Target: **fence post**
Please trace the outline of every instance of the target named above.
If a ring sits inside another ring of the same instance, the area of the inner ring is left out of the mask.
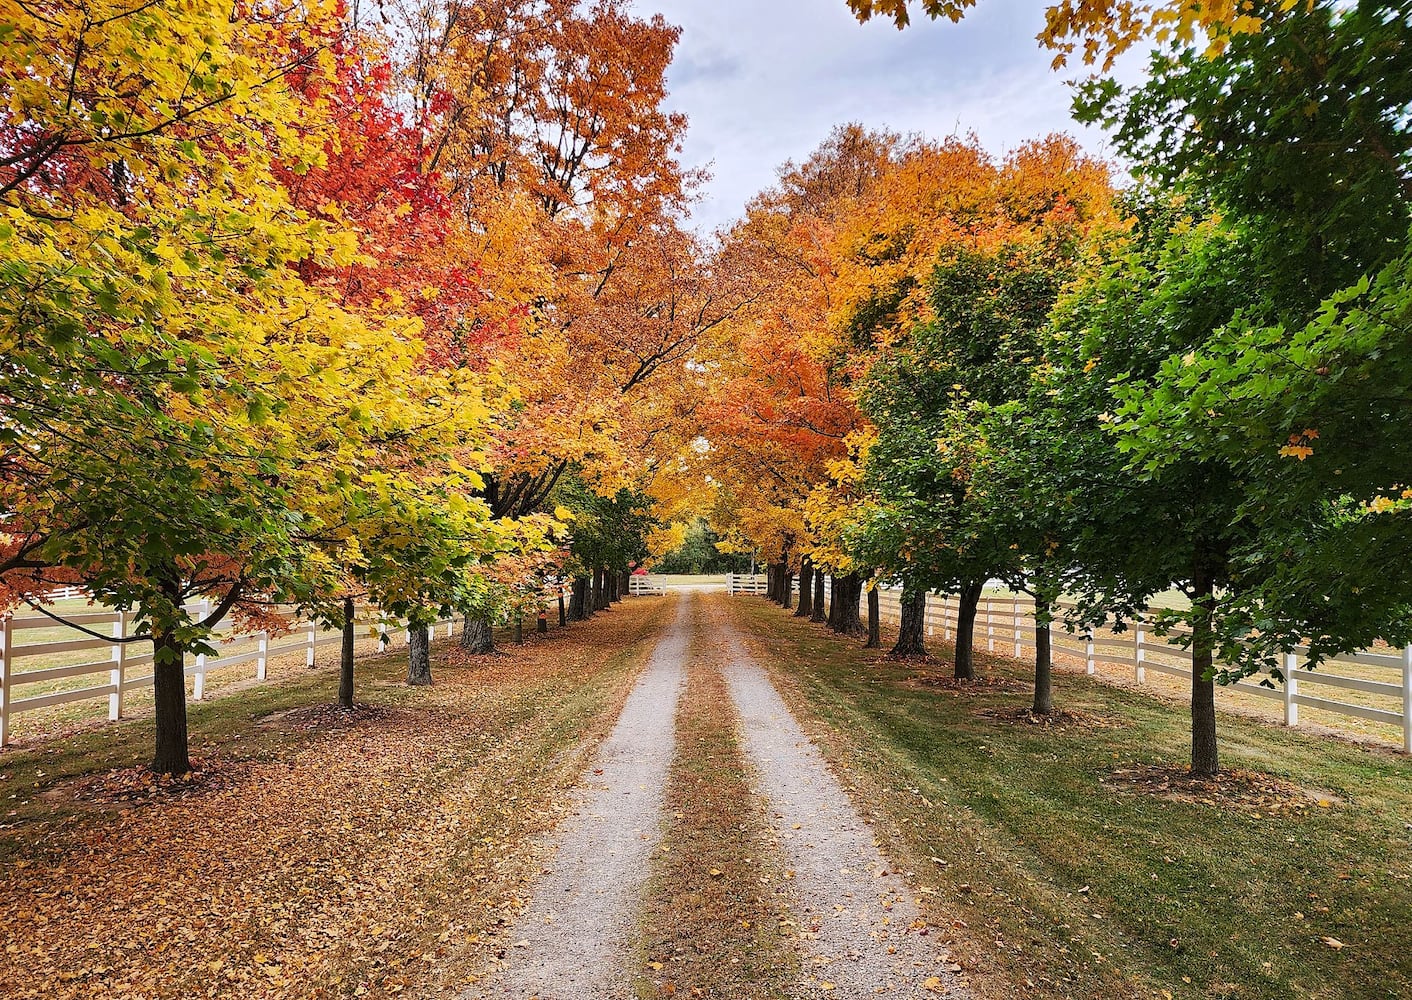
[[[315,622],[311,620],[308,627],[308,633],[306,653],[306,667],[312,669],[315,665],[315,655],[317,636],[317,626]]]
[[[1143,647],[1146,639],[1144,624],[1140,617],[1135,623],[1134,633],[1135,637],[1134,645],[1135,653],[1134,661],[1136,682],[1140,684],[1145,683],[1145,651]]]
[[[948,603],[949,599],[948,595],[944,594],[942,596],[940,612],[940,619],[943,641],[950,641],[951,637],[948,614]]]
[[[199,701],[204,699],[205,690],[207,654],[202,653],[197,655],[193,695],[194,700]],[[199,603],[199,613],[203,621],[210,616],[209,599],[202,599]]]
[[[992,600],[987,598],[985,604],[985,619],[987,632],[988,648],[988,652],[994,652],[994,636],[995,632],[992,614]]]
[[[10,613],[0,614],[0,748],[9,744],[9,723],[12,653],[12,630]]]
[[[1096,671],[1095,641],[1091,630],[1086,633],[1086,648],[1085,652],[1086,662],[1086,673],[1089,675],[1095,675]]]
[[[1020,598],[1013,597],[1013,624],[1014,658],[1018,660],[1022,657],[1022,641],[1021,637],[1023,621]]]
[[[1298,658],[1295,653],[1289,652],[1284,655],[1284,674],[1285,678],[1284,693],[1284,721],[1287,726],[1298,726],[1298,705],[1295,700],[1298,694],[1298,682],[1295,674],[1298,664]]]
[[[110,683],[114,689],[109,698],[109,721],[117,721],[123,717],[126,658],[127,643],[120,641],[114,643],[112,654],[113,667],[110,672]],[[120,640],[126,637],[127,620],[125,611],[120,610],[115,613],[116,617],[113,626],[113,638]]]
[[[1403,711],[1404,749],[1406,753],[1412,754],[1412,643],[1403,649],[1402,661],[1403,673]]]
[[[258,654],[256,662],[256,680],[263,681],[267,679],[268,656],[268,647],[269,635],[268,631],[262,631],[258,637]]]

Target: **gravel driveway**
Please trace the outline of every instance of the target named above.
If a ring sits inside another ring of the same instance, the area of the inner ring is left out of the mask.
[[[642,892],[663,832],[663,792],[675,750],[674,716],[683,688],[694,618],[701,613],[697,599],[688,592],[678,597],[677,614],[580,787],[577,804],[560,835],[552,864],[533,891],[533,900],[505,937],[499,969],[464,997],[469,1000],[509,997],[519,1000],[617,1000],[632,997],[632,957]],[[966,993],[946,970],[947,957],[936,938],[928,934],[907,882],[889,867],[863,819],[779,695],[766,673],[751,660],[733,627],[714,614],[705,631],[730,652],[722,671],[742,722],[742,746],[768,808],[785,867],[791,870],[791,901],[805,968],[795,995],[850,1000],[877,997],[908,998],[964,997]]]

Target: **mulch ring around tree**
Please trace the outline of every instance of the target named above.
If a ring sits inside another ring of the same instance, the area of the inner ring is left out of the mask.
[[[1057,709],[1047,715],[1038,715],[1027,706],[980,710],[977,715],[1004,724],[1050,729],[1088,730],[1114,728],[1114,724],[1089,714],[1067,709]]]
[[[1026,692],[1033,690],[1029,683],[1005,677],[985,676],[969,680],[941,674],[915,674],[901,682],[905,686],[929,690],[944,691],[959,696],[974,696],[1003,693]]]
[[[275,713],[261,717],[257,722],[262,726],[286,731],[305,732],[337,731],[368,723],[397,722],[410,718],[411,713],[394,707],[356,704],[350,709],[330,702]]]
[[[1266,773],[1240,769],[1224,770],[1212,778],[1194,777],[1187,768],[1164,765],[1149,765],[1115,770],[1103,783],[1106,787],[1122,793],[1154,796],[1169,801],[1231,809],[1256,815],[1298,815],[1343,804],[1343,800],[1330,792],[1304,787]]]
[[[90,809],[129,808],[163,802],[195,798],[234,787],[248,780],[252,762],[217,758],[192,758],[192,770],[181,776],[158,775],[145,766],[135,766],[82,777],[43,792],[42,797]]]

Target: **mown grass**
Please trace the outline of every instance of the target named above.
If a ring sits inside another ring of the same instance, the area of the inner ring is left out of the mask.
[[[949,648],[936,644],[942,662],[928,667],[890,663],[783,614],[761,599],[742,599],[734,606],[789,699],[865,805],[875,811],[884,843],[928,889],[933,919],[955,936],[956,949],[980,997],[1334,998],[1388,998],[1412,996],[1412,766],[1400,756],[1229,715],[1221,717],[1223,764],[1284,778],[1313,792],[1296,810],[1179,801],[1121,790],[1111,780],[1116,769],[1182,764],[1188,756],[1187,720],[1169,704],[1067,673],[1057,678],[1057,703],[1078,715],[1079,724],[1049,728],[1003,721],[982,714],[1021,708],[1028,703],[1028,667],[1002,658],[980,657],[983,675],[1000,682],[960,691],[924,682],[948,674]]]

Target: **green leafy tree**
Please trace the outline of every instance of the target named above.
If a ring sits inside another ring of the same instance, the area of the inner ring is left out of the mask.
[[[1242,246],[1242,269],[1228,275],[1247,301],[1230,317],[1215,316],[1207,334],[1122,388],[1115,421],[1134,463],[1158,477],[1190,461],[1221,465],[1244,486],[1232,516],[1248,525],[1229,556],[1247,583],[1226,602],[1218,637],[1222,657],[1236,666],[1223,679],[1279,669],[1276,654],[1307,640],[1312,661],[1383,638],[1400,643],[1408,637],[1412,525],[1406,492],[1412,387],[1406,372],[1412,349],[1408,286],[1412,215],[1412,135],[1406,111],[1412,92],[1412,8],[1404,2],[1267,6],[1262,32],[1232,39],[1227,52],[1215,59],[1193,49],[1173,49],[1156,58],[1150,82],[1127,93],[1111,82],[1093,84],[1081,110],[1113,127],[1121,149],[1154,176],[1213,201]]]

